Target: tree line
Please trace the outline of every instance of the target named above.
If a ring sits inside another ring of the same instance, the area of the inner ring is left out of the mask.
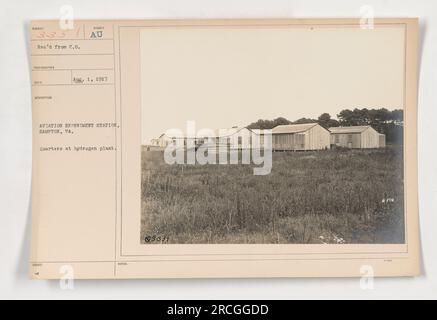
[[[294,121],[281,117],[271,120],[265,120],[261,119],[246,126],[251,129],[271,129],[279,125],[298,124],[312,123],[316,122],[327,129],[331,127],[346,126],[360,126],[369,125],[379,132],[385,134],[387,143],[398,144],[403,144],[403,126],[404,122],[402,109],[395,109],[391,111],[385,108],[373,109],[369,109],[365,108],[361,109],[356,108],[352,110],[348,109],[343,110],[337,115],[337,119],[332,118],[329,113],[322,113],[317,119],[307,118],[303,117]]]

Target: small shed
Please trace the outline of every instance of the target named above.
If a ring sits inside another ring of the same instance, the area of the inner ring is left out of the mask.
[[[293,151],[316,150],[330,149],[330,132],[317,123],[309,123],[307,124],[301,124],[281,125],[277,126],[272,129],[272,145],[274,151]]]
[[[379,148],[385,148],[386,144],[386,141],[385,134],[379,134]]]
[[[328,129],[331,133],[331,144],[337,146],[348,148],[356,148],[360,149],[369,148],[385,148],[385,135],[378,133],[375,129],[370,126],[349,126],[347,127],[332,127]]]

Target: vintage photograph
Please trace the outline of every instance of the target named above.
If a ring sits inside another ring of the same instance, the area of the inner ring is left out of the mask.
[[[405,244],[404,181],[404,50],[404,30],[398,26],[377,28],[373,30],[333,26],[316,28],[286,28],[282,30],[239,28],[229,28],[225,31],[188,29],[184,30],[147,30],[142,33],[142,77],[141,222],[140,240],[143,245],[161,244]],[[183,44],[176,40],[182,31],[186,40]],[[166,63],[153,64],[155,56]],[[183,77],[190,73],[189,81]]]

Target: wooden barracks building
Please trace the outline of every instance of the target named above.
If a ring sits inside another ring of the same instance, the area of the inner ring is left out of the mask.
[[[346,148],[359,148],[363,149],[368,148],[384,148],[386,143],[385,142],[385,135],[379,133],[374,129],[370,126],[352,126],[348,127],[332,127],[328,129],[331,133],[331,145],[339,146]]]

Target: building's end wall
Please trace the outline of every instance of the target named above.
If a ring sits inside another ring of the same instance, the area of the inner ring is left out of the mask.
[[[346,148],[361,148],[361,134],[359,133],[332,133],[330,138],[331,144],[341,147]]]
[[[305,136],[305,150],[320,150],[329,149],[330,147],[330,132],[321,126],[320,125],[316,125],[306,131]]]
[[[374,129],[370,127],[369,128],[362,132],[361,135],[361,147],[364,148],[379,148],[380,142],[380,134]]]

